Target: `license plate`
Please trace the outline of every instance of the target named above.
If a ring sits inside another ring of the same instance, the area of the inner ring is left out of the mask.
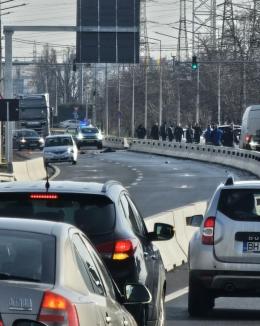
[[[244,241],[243,244],[243,252],[260,253],[260,242],[248,242]]]

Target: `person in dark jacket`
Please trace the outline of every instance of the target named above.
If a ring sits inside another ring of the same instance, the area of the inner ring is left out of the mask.
[[[193,127],[194,131],[194,142],[196,143],[200,143],[200,138],[202,134],[202,130],[198,123],[195,123],[195,126]]]
[[[223,134],[222,130],[219,129],[217,125],[214,125],[211,135],[212,140],[212,144],[215,146],[221,146],[222,134]]]
[[[167,128],[166,123],[165,121],[160,127],[160,135],[163,141],[166,141],[167,132]]]
[[[234,128],[232,123],[231,125],[227,127],[223,130],[222,141],[222,145],[225,146],[229,147],[233,147],[236,142],[237,145],[238,141],[238,140],[234,132]]]
[[[158,123],[156,123],[152,126],[151,131],[151,138],[155,140],[159,140],[159,130]]]
[[[212,138],[211,136],[212,130],[210,125],[208,125],[206,130],[204,134],[205,141],[206,145],[211,145],[212,143]]]
[[[146,135],[146,131],[145,127],[141,124],[137,127],[136,132],[137,138],[142,139],[144,139]]]
[[[174,129],[173,125],[169,125],[167,129],[168,140],[171,142],[172,140],[173,142],[174,136]]]
[[[181,128],[181,124],[178,124],[175,128],[174,133],[174,137],[176,141],[177,142],[181,142],[183,135],[184,137],[184,132],[182,126]]]
[[[194,133],[192,128],[191,125],[189,125],[186,131],[186,143],[192,143],[194,138]]]

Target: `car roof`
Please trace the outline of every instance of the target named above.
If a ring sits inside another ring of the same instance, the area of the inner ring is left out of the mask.
[[[67,133],[65,133],[61,134],[49,135],[45,138],[47,139],[48,138],[61,138],[68,137],[72,137],[71,134]]]
[[[116,181],[111,180],[105,183],[86,182],[72,181],[49,181],[49,185],[48,192],[51,193],[70,193],[89,194],[93,194],[106,196],[112,199],[113,198],[118,196],[120,192],[124,189],[122,185]],[[46,181],[16,181],[5,183],[0,183],[0,192],[46,192]]]
[[[222,184],[220,186],[221,189],[225,188],[230,189],[253,189],[260,189],[260,180],[249,180],[245,181],[236,181],[232,184],[228,185]]]
[[[0,220],[0,230],[4,229],[9,230],[14,230],[25,231],[29,232],[45,234],[50,235],[60,236],[65,233],[63,232],[68,232],[69,229],[73,228],[73,226],[69,224],[61,222],[57,222],[41,220],[34,219],[14,218],[9,218],[1,217]]]

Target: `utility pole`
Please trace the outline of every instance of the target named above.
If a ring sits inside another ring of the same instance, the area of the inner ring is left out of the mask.
[[[132,87],[132,108],[131,125],[131,137],[134,138],[135,130],[135,63],[133,66],[133,70]]]
[[[218,125],[222,124],[221,123],[221,66],[219,62],[218,69]]]
[[[108,73],[107,64],[106,62],[105,71],[105,123],[106,127],[105,129],[106,135],[108,135],[109,121],[108,113],[109,115],[108,108]]]
[[[199,123],[200,103],[200,65],[198,65],[197,70],[197,84],[196,105],[196,123]]]
[[[120,76],[120,66],[118,63],[118,137],[121,137],[121,93]]]

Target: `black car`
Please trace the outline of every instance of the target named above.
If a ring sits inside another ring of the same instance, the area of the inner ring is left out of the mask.
[[[15,130],[13,136],[13,140],[14,148],[19,149],[17,150],[28,149],[42,149],[44,145],[44,140],[35,130],[31,129],[18,129],[20,130]]]
[[[154,245],[153,240],[170,240],[174,233],[171,225],[160,223],[155,224],[153,232],[148,232],[143,219],[126,189],[119,182],[111,181],[104,184],[67,181],[51,181],[46,185],[44,181],[28,182],[20,182],[8,182],[8,186],[0,185],[0,216],[7,217],[18,217],[66,222],[75,225],[83,231],[95,245],[120,289],[122,291],[125,283],[142,283],[150,290],[153,300],[150,304],[126,305],[127,309],[131,312],[140,326],[149,325],[164,325],[165,314],[164,307],[164,302],[166,287],[166,280],[165,269],[158,248]]]

